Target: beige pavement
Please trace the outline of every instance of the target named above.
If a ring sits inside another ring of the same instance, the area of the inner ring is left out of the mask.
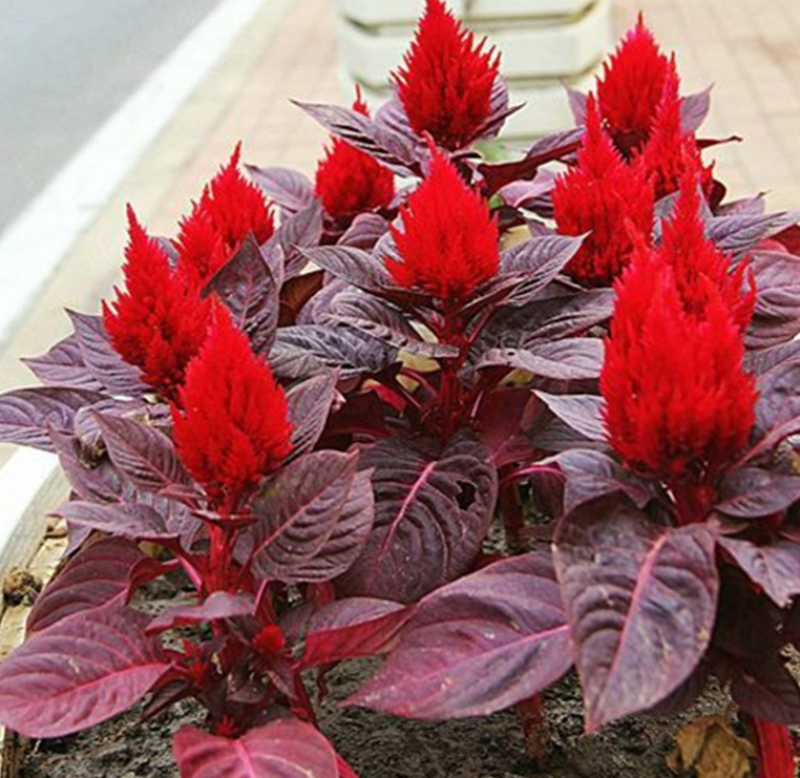
[[[0,390],[32,383],[28,371],[17,362],[20,356],[40,354],[68,330],[63,307],[93,312],[117,280],[124,242],[124,203],[132,202],[145,223],[156,233],[172,234],[177,220],[221,162],[225,161],[238,140],[244,140],[244,159],[258,164],[294,166],[312,176],[326,134],[288,100],[292,98],[315,102],[340,102],[350,97],[342,94],[336,77],[336,21],[333,0],[266,0],[260,13],[211,74],[173,118],[161,136],[119,188],[100,217],[82,235],[47,286],[34,309],[0,354]],[[714,82],[713,110],[704,132],[717,136],[740,134],[746,142],[713,149],[718,171],[737,196],[769,189],[772,209],[800,207],[800,7],[797,0],[616,0],[616,19],[619,32],[631,25],[639,8],[665,47],[677,51],[685,91],[696,91]]]

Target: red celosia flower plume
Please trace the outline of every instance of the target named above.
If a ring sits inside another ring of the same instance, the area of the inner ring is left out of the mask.
[[[452,163],[433,148],[430,172],[400,209],[402,228],[392,225],[391,229],[401,260],[387,259],[386,265],[393,279],[399,286],[426,292],[438,300],[454,304],[468,300],[476,288],[494,276],[499,268],[498,227],[481,195],[465,183]]]
[[[713,186],[712,166],[704,167],[694,133],[683,131],[681,120],[681,100],[679,94],[679,78],[673,66],[668,73],[664,83],[662,98],[658,106],[650,137],[635,162],[643,167],[652,182],[657,200],[678,190],[681,181],[688,176],[694,176],[699,180],[704,192],[709,195]]]
[[[660,260],[672,266],[677,286],[686,310],[700,316],[711,298],[719,297],[729,310],[734,321],[742,332],[749,326],[756,302],[755,282],[751,279],[748,293],[743,292],[747,265],[744,261],[733,267],[732,258],[722,252],[705,235],[700,209],[700,200],[696,179],[688,176],[682,183],[671,220],[664,222],[662,240],[658,250]]]
[[[643,246],[616,285],[617,300],[601,378],[601,390],[606,402],[605,418],[610,444],[629,467],[656,475],[673,487],[685,483],[706,484],[733,462],[745,444],[754,421],[755,390],[753,377],[745,373],[742,366],[744,348],[741,333],[721,295],[710,294],[701,315],[686,309],[672,267]]]
[[[115,349],[125,361],[141,369],[143,381],[151,386],[163,399],[174,400],[184,379],[184,372],[190,360],[196,355],[206,336],[210,318],[210,302],[199,298],[195,290],[186,284],[171,267],[168,257],[156,240],[148,236],[137,220],[133,210],[128,207],[129,235],[124,271],[126,291],[116,289],[117,299],[111,305],[103,303],[104,326]]]
[[[603,129],[594,98],[590,96],[587,106],[587,124],[582,148],[578,154],[578,165],[557,180],[552,198],[558,233],[575,236],[589,233],[578,252],[566,267],[566,272],[581,283],[590,286],[607,286],[628,264],[633,248],[629,227],[649,238],[653,224],[653,191],[643,171],[626,164]]]
[[[440,0],[427,0],[426,11],[418,26],[414,40],[405,56],[403,63],[392,77],[398,88],[399,96],[411,126],[419,135],[429,133],[439,146],[452,150],[460,149],[474,140],[491,115],[491,100],[492,88],[499,71],[500,57],[492,48],[485,50],[486,40],[476,42],[474,34],[465,29]]]
[[[287,404],[283,390],[275,381],[269,366],[252,352],[248,339],[233,323],[227,309],[217,306],[207,339],[200,352],[187,369],[185,383],[180,392],[180,407],[173,405],[174,437],[179,456],[191,474],[203,487],[213,507],[224,516],[240,510],[262,477],[276,470],[291,451],[291,425],[287,417]]]
[[[364,212],[387,207],[391,204],[395,193],[394,174],[370,156],[340,138],[334,137],[331,144],[317,168],[315,190],[326,212],[335,219],[345,219]],[[359,93],[352,109],[369,117],[368,109]]]
[[[597,89],[600,111],[617,146],[626,156],[648,138],[662,94],[665,79],[671,66],[669,60],[660,50],[653,36],[640,14],[637,25],[627,33],[604,67],[602,78],[598,79]]]
[[[259,244],[263,244],[274,234],[275,226],[271,205],[267,203],[260,189],[244,178],[238,168],[242,144],[237,145],[228,163],[224,165],[203,191],[200,201],[195,204],[190,215],[182,221],[179,235],[175,242],[179,255],[178,266],[188,279],[201,286],[207,283],[240,247],[248,234],[252,233]]]

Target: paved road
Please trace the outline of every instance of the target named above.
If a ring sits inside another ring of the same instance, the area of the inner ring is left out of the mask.
[[[0,0],[0,233],[95,131],[220,0]]]

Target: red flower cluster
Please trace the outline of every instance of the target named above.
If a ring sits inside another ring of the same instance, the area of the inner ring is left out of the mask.
[[[658,106],[650,137],[636,162],[644,168],[654,187],[656,200],[677,191],[681,181],[687,177],[698,177],[706,195],[710,194],[713,185],[712,166],[704,167],[694,133],[683,131],[681,123],[681,99],[679,93],[679,78],[673,63],[664,83],[662,98]]]
[[[163,399],[176,400],[178,388],[182,385],[186,366],[197,353],[206,337],[210,318],[210,302],[199,298],[194,288],[186,284],[180,274],[170,266],[169,258],[157,241],[148,236],[129,206],[129,241],[125,252],[126,262],[123,268],[127,291],[116,289],[117,299],[111,304],[103,303],[104,325],[113,346],[126,362],[140,368],[143,381],[152,387]]]
[[[675,235],[685,221],[682,215],[672,225],[673,235],[658,252],[639,246],[630,265],[616,285],[618,295],[601,378],[601,390],[606,401],[605,420],[611,445],[628,466],[655,474],[671,485],[708,483],[736,458],[747,440],[754,421],[755,380],[743,370],[744,347],[740,317],[749,304],[741,292],[733,299],[733,283],[724,278],[722,288],[715,285],[717,259],[698,246],[699,253],[709,261],[708,273],[697,267],[690,268],[691,260],[678,249]],[[689,277],[696,273],[693,283],[703,291],[696,294]]]
[[[700,213],[700,200],[696,179],[690,176],[683,180],[671,220],[663,224],[662,242],[657,251],[660,260],[672,266],[677,286],[685,308],[699,317],[714,298],[720,297],[742,333],[749,326],[754,310],[756,299],[755,281],[750,279],[750,291],[743,293],[747,262],[741,262],[731,271],[732,259],[717,248],[705,235],[703,222]]]
[[[315,191],[327,213],[335,219],[346,219],[360,213],[388,207],[394,198],[395,188],[393,173],[368,154],[357,149],[342,139],[334,136],[331,145],[320,162],[316,171]],[[352,109],[368,117],[369,112],[359,93]]]
[[[393,77],[411,126],[417,134],[429,133],[439,146],[452,150],[463,148],[477,136],[491,115],[491,98],[493,86],[499,71],[500,57],[493,48],[484,51],[486,39],[476,43],[474,34],[465,29],[447,9],[442,0],[427,0],[425,14],[419,24],[414,40],[405,56],[404,61]]]
[[[617,146],[626,156],[645,142],[649,136],[658,106],[661,101],[664,84],[670,65],[668,58],[661,52],[653,36],[640,15],[636,26],[628,32],[603,68],[603,77],[598,80],[597,91],[600,111]]]
[[[620,274],[629,261],[633,248],[629,226],[649,238],[653,223],[653,191],[642,169],[630,166],[624,161],[603,129],[595,100],[590,95],[587,106],[586,132],[578,158],[578,165],[557,180],[552,198],[558,233],[575,236],[589,233],[578,252],[566,267],[566,272],[578,281],[588,286],[606,286]]]
[[[263,244],[273,235],[275,228],[272,210],[259,189],[243,177],[238,168],[242,144],[237,144],[228,164],[222,168],[205,188],[199,202],[195,203],[191,214],[182,221],[179,235],[174,244],[179,254],[178,265],[185,277],[199,287],[203,287],[240,247],[248,234],[252,233],[259,244]]]
[[[386,265],[395,283],[403,287],[427,292],[434,298],[447,302],[467,301],[477,288],[496,274],[499,268],[498,227],[481,195],[462,180],[453,164],[439,152],[433,149],[430,172],[400,210],[402,231],[393,225],[391,229],[401,260],[387,259]]]
[[[179,393],[180,406],[173,404],[174,437],[179,456],[195,480],[203,486],[212,505],[221,515],[230,515],[240,509],[262,477],[276,470],[291,451],[291,425],[287,417],[287,403],[282,389],[274,380],[269,365],[257,358],[244,334],[236,328],[226,308],[218,306],[206,341],[196,358],[188,366],[185,382]]]

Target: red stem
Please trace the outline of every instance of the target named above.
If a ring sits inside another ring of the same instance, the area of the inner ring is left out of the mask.
[[[339,778],[360,778],[349,765],[340,754],[337,753],[337,765],[339,776]]]
[[[756,778],[795,778],[795,762],[791,737],[788,727],[784,725],[780,725],[753,716],[752,721],[758,755],[758,770]]]
[[[527,752],[534,760],[539,767],[545,765],[549,758],[551,751],[550,732],[541,695],[537,694],[517,704],[516,709],[520,719],[523,730]]]

